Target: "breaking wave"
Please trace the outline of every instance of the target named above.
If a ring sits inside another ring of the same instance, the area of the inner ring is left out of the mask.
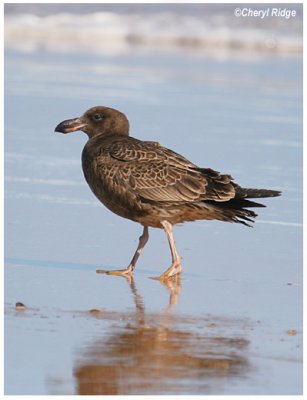
[[[51,51],[60,51],[115,52],[119,53],[131,50],[131,46],[139,46],[165,48],[191,48],[200,50],[255,51],[260,51],[284,53],[301,53],[303,48],[302,39],[302,19],[301,15],[291,19],[267,18],[262,20],[253,18],[236,18],[233,11],[234,6],[212,8],[205,4],[199,4],[197,8],[186,9],[194,12],[183,12],[179,4],[168,5],[164,10],[162,7],[146,9],[138,8],[136,4],[123,12],[116,12],[116,5],[101,12],[102,4],[92,12],[85,12],[92,8],[79,8],[77,13],[67,5],[53,4],[53,8],[47,8],[45,13],[37,12],[43,9],[44,5],[37,9],[23,7],[20,12],[16,12],[17,8],[7,8],[5,15],[5,41],[6,47],[26,51],[34,51],[42,48]]]

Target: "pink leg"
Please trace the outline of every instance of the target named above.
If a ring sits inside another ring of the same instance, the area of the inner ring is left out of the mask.
[[[162,275],[157,278],[153,279],[163,280],[161,281],[166,280],[176,275],[181,273],[183,268],[182,268],[180,256],[177,253],[173,237],[172,224],[167,221],[162,221],[161,224],[163,227],[167,235],[172,257],[172,264]]]
[[[148,240],[149,236],[148,231],[148,227],[144,226],[143,232],[139,239],[139,243],[134,255],[129,265],[126,269],[118,270],[96,270],[97,273],[102,273],[110,275],[129,276],[131,276],[136,265],[138,259]]]

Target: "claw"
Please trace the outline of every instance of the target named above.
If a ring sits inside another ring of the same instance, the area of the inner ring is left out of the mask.
[[[99,270],[101,269],[96,270],[96,273],[101,274],[113,275],[120,276],[132,276],[133,272],[133,268],[132,268],[129,266],[128,268],[120,270]]]
[[[157,277],[152,277],[149,279],[158,280],[162,282],[170,279],[174,278],[180,275],[183,269],[181,264],[180,262],[176,262],[170,266],[164,273]]]

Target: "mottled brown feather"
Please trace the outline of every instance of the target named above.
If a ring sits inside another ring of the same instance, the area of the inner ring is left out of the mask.
[[[197,200],[204,200],[227,201],[235,196],[235,191],[229,175],[221,175],[217,172],[210,169],[200,169],[182,156],[153,142],[143,142],[131,137],[121,137],[111,141],[107,136],[95,137],[95,148],[100,147],[102,150],[100,155],[96,157],[97,167],[96,173],[103,180],[108,179],[115,179],[117,183],[124,186],[127,191],[132,190],[144,200],[159,201],[193,202]]]

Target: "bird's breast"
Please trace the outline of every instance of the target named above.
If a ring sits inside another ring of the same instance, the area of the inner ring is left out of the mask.
[[[85,147],[82,154],[82,167],[85,179],[94,194],[109,210],[122,217],[136,221],[138,217],[144,215],[144,211],[136,195],[118,180],[118,169],[123,167],[118,165],[102,152],[94,154]]]

